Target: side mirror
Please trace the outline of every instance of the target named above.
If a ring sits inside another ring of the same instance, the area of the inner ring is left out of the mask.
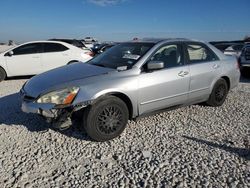
[[[151,61],[147,63],[147,70],[150,70],[148,71],[153,70],[157,70],[165,68],[164,67],[164,62],[160,61]]]
[[[10,57],[14,55],[14,52],[12,51],[10,51],[6,53],[5,56],[9,56]]]

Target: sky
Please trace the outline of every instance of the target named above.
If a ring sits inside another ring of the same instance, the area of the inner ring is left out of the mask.
[[[130,40],[135,37],[141,38],[146,37],[182,37],[207,41],[222,40],[234,40],[243,39],[246,35],[250,35],[250,0],[1,0],[0,5],[0,42],[6,42],[11,39],[17,42],[24,42],[32,40],[43,40],[51,38],[72,38],[81,39],[87,36],[91,36],[103,41],[123,41]]]

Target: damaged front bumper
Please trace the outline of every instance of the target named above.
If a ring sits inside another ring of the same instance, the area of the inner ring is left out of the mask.
[[[88,106],[86,105],[88,104],[81,104],[66,106],[60,106],[53,104],[47,104],[32,102],[23,100],[22,102],[22,106],[21,108],[23,112],[28,113],[34,113],[39,115],[45,118],[48,123],[51,123],[54,128],[60,129],[64,129],[68,128],[72,125],[71,118],[70,118],[74,112],[78,111]]]

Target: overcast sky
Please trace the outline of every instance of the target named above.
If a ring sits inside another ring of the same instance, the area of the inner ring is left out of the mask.
[[[88,36],[92,36],[102,40],[109,40],[120,41],[129,40],[134,37],[183,37],[208,41],[215,40],[231,40],[242,39],[245,35],[250,34],[250,0],[152,0],[1,0],[0,7],[0,41],[5,42],[10,39],[20,42],[32,40],[39,40],[51,38],[75,38],[79,39]]]

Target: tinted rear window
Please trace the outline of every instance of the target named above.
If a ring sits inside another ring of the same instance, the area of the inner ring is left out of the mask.
[[[45,53],[50,52],[59,52],[68,50],[68,48],[61,44],[55,43],[45,43],[44,46],[44,51]]]

